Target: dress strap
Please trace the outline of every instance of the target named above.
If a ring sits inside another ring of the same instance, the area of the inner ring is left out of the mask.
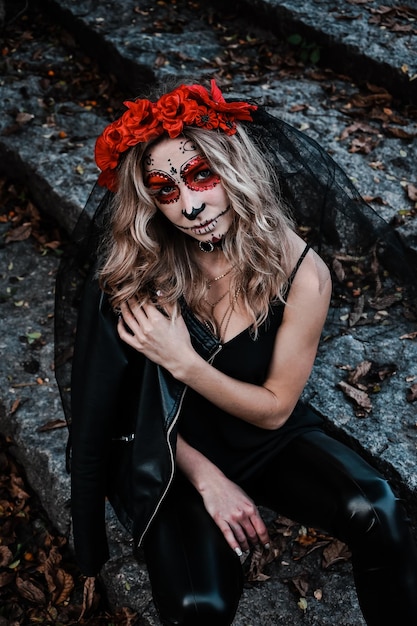
[[[308,252],[310,248],[310,244],[306,244],[306,245],[298,260],[289,277],[288,282],[288,288],[290,287],[301,264],[303,260]]]

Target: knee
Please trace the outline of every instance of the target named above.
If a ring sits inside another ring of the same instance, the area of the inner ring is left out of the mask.
[[[344,523],[344,528],[348,540],[366,538],[372,536],[389,543],[399,540],[406,520],[403,508],[385,479],[377,475],[368,480],[355,491],[349,494],[342,500],[341,513]]]
[[[198,596],[194,594],[184,597],[175,611],[176,615],[171,617],[161,615],[162,623],[166,626],[213,626],[214,623],[217,626],[229,626],[232,622],[238,605],[234,602],[230,602],[217,593],[212,593],[208,595],[203,594]]]

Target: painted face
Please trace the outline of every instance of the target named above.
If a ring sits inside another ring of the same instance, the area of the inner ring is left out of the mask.
[[[144,182],[154,199],[156,205],[174,226],[196,239],[215,243],[221,240],[230,227],[232,220],[232,213],[227,196],[222,185],[220,177],[213,171],[206,158],[202,156],[191,141],[183,138],[165,139],[150,149],[144,160]]]

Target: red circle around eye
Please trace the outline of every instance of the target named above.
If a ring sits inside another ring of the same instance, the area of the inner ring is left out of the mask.
[[[210,190],[218,184],[220,183],[220,177],[212,171],[206,159],[198,155],[189,161],[181,173],[181,177],[185,184],[192,190],[199,191]],[[206,171],[210,174],[200,180],[197,179],[198,175]]]
[[[162,204],[167,204],[175,202],[179,199],[180,193],[178,186],[173,179],[163,172],[152,172],[147,178],[145,183],[147,188],[151,191],[152,195]],[[172,191],[165,191],[170,190]]]

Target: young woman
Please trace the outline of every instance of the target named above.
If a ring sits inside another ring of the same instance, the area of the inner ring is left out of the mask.
[[[126,113],[107,127],[97,141],[96,160],[102,171],[99,182],[110,190],[105,199],[97,263],[86,284],[80,308],[72,373],[72,505],[75,545],[82,572],[95,577],[108,556],[104,524],[104,499],[108,496],[122,522],[131,530],[136,545],[143,545],[156,605],[164,625],[229,625],[233,620],[242,588],[241,554],[255,544],[269,549],[269,534],[256,506],[260,503],[304,524],[321,528],[349,544],[360,605],[368,625],[391,623],[411,624],[417,621],[417,554],[403,509],[384,478],[353,451],[325,434],[320,418],[298,400],[312,369],[331,294],[330,274],[323,260],[297,235],[286,208],[286,201],[313,207],[324,194],[334,210],[358,199],[338,198],[336,184],[325,189],[317,175],[310,176],[311,192],[300,193],[301,162],[311,169],[314,158],[324,171],[330,164],[315,145],[284,124],[270,121],[256,106],[242,102],[226,102],[213,80],[209,91],[200,85],[182,85],[153,101],[142,99],[126,103]],[[285,179],[283,162],[290,141],[295,157]],[[276,173],[269,162],[273,135],[276,142]]]

